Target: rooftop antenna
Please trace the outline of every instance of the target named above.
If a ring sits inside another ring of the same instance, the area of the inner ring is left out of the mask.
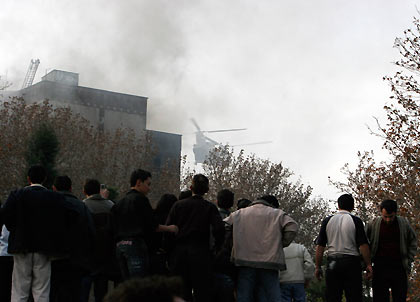
[[[35,59],[32,59],[29,65],[29,67],[27,73],[23,82],[22,89],[26,88],[32,85],[36,72],[40,63],[40,61],[39,59],[33,60]]]

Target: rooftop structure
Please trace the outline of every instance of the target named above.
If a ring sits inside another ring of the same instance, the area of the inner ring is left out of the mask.
[[[100,129],[110,131],[120,128],[131,128],[140,136],[144,135],[145,130],[150,135],[156,154],[153,160],[153,164],[155,172],[164,164],[169,161],[175,162],[179,168],[181,152],[181,135],[157,131],[146,129],[147,113],[147,98],[142,96],[131,95],[98,89],[79,86],[79,75],[76,73],[58,70],[53,70],[42,77],[42,81],[18,91],[2,91],[3,95],[22,97],[28,103],[43,102],[46,98],[54,106],[69,106],[76,113],[78,113]]]

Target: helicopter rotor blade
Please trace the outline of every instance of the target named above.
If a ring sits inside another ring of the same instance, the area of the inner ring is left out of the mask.
[[[191,121],[197,129],[198,132],[202,132],[198,124],[194,118],[191,118]]]
[[[248,129],[246,128],[237,128],[235,129],[227,129],[217,130],[201,131],[204,133],[210,133],[225,132],[239,131],[243,131]]]
[[[262,142],[257,142],[244,144],[232,145],[232,147],[245,146],[253,145],[264,144],[269,144],[274,142],[272,141],[260,141]]]

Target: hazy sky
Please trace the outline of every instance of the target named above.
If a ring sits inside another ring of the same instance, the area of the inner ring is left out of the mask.
[[[328,185],[328,177],[341,178],[340,169],[345,163],[356,164],[358,150],[376,150],[380,153],[381,141],[370,135],[366,125],[375,125],[372,116],[383,118],[383,106],[388,100],[390,89],[381,77],[394,74],[395,68],[392,64],[399,56],[393,45],[394,39],[412,26],[413,16],[417,15],[416,1],[366,0],[343,1],[337,0],[306,1],[300,0],[240,0],[221,1],[207,0],[184,1],[172,0],[125,0],[121,1],[101,0],[2,0],[0,6],[0,75],[6,74],[16,90],[21,87],[30,59],[39,58],[41,62],[35,82],[49,70],[58,69],[79,73],[80,85],[149,97],[148,128],[184,134],[183,151],[192,160],[193,128],[189,118],[194,117],[203,129],[236,128],[249,128],[243,132],[213,135],[213,139],[234,144],[242,144],[270,140],[272,144],[243,147],[248,151],[277,162],[281,161],[306,183],[314,187],[315,194],[334,200],[337,196],[336,190]]]

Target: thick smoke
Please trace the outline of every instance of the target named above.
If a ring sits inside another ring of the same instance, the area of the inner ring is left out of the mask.
[[[380,114],[384,102],[389,94],[388,88],[381,80],[385,74],[390,74],[390,63],[395,57],[392,47],[393,39],[410,25],[411,16],[416,13],[412,0],[398,2],[374,0],[367,5],[363,0],[348,2],[329,0],[313,3],[306,1],[276,1],[235,0],[229,1],[197,0],[126,0],[122,1],[100,0],[3,0],[0,7],[0,76],[8,70],[8,80],[14,83],[13,89],[19,89],[31,58],[39,58],[41,62],[35,82],[50,69],[60,69],[80,73],[80,85],[149,97],[148,110],[148,127],[152,129],[185,134],[195,130],[189,120],[193,116],[203,129],[232,128],[249,128],[247,132],[212,136],[216,140],[238,144],[272,140],[273,144],[246,148],[262,157],[283,162],[315,187],[316,192],[327,192],[327,176],[339,175],[339,167],[355,158],[356,151],[375,148],[364,124],[372,122],[371,116]],[[184,147],[189,150],[194,140],[192,136],[185,136]]]

